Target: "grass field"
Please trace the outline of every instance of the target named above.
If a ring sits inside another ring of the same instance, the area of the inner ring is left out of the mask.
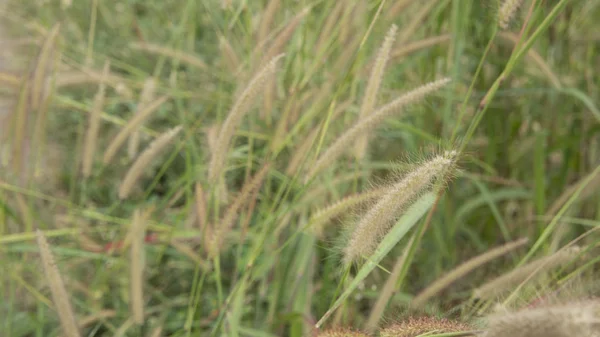
[[[13,337],[38,336],[484,336],[489,337],[600,336],[599,270],[600,173],[600,1],[575,0],[482,1],[466,0],[340,0],[74,1],[8,0],[0,3],[0,160],[0,335]]]

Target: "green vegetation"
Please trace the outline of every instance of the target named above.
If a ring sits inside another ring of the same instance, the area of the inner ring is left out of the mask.
[[[345,1],[269,0],[145,1],[9,1],[1,13],[0,53],[12,53],[11,66],[0,65],[0,329],[3,336],[400,336],[549,336],[594,336],[600,320],[597,285],[600,214],[600,35],[600,1],[543,1],[405,0]]]

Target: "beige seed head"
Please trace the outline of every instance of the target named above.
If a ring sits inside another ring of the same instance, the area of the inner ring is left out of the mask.
[[[106,60],[103,70],[98,90],[95,96],[93,106],[90,113],[88,129],[86,133],[82,166],[82,173],[84,178],[88,178],[91,174],[93,164],[93,160],[95,155],[100,124],[100,119],[105,100],[106,88],[106,80],[110,71],[110,63]]]
[[[119,188],[119,198],[124,199],[128,197],[133,187],[150,162],[169,144],[182,129],[182,126],[178,126],[168,131],[165,132],[152,142],[140,156],[135,161],[128,171]]]
[[[59,270],[56,264],[48,243],[45,236],[42,231],[36,229],[36,236],[45,275],[50,288],[54,304],[58,313],[63,333],[68,337],[80,337],[79,330],[71,305],[67,291],[64,284]]]
[[[433,183],[451,170],[455,162],[457,155],[457,151],[449,151],[423,163],[391,187],[387,191],[381,198],[361,219],[352,233],[344,252],[344,260],[347,265],[361,257],[367,257],[372,253],[393,224],[393,220],[399,216],[410,204],[414,199],[432,187]]]

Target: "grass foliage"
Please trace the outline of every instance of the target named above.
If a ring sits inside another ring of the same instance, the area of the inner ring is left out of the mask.
[[[10,337],[47,336],[401,336],[600,336],[598,265],[600,214],[600,50],[599,1],[356,0],[72,1],[0,0],[0,332]]]

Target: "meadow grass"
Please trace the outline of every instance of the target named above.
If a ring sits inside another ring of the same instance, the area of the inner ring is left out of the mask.
[[[3,336],[404,336],[541,336],[545,334],[598,336],[600,321],[598,275],[600,156],[600,79],[599,1],[549,1],[399,0],[353,1],[263,0],[155,1],[34,1],[0,0],[0,328]]]

